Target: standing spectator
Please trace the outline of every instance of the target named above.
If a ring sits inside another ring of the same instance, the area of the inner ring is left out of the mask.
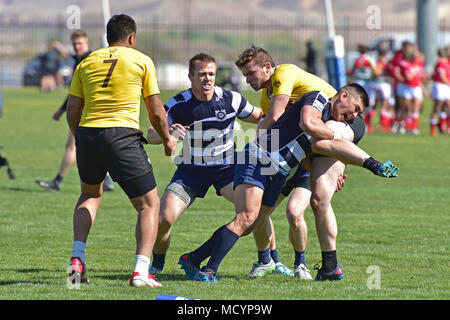
[[[52,40],[48,46],[48,51],[43,54],[42,59],[42,76],[40,81],[41,85],[41,90],[45,92],[53,91],[56,87],[61,86],[65,83],[62,77],[58,72],[61,59],[66,57],[69,55],[68,51],[60,42],[56,40]]]
[[[307,47],[306,64],[306,71],[315,75],[317,75],[317,68],[316,55],[316,51],[311,41],[308,41],[307,43]]]

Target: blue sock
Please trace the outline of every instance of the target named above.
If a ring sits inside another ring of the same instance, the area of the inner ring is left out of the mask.
[[[278,253],[276,247],[275,249],[270,251],[270,254],[275,263],[278,263],[279,261]]]
[[[262,251],[258,251],[258,262],[264,264],[268,264],[270,262],[271,258],[270,250],[269,248],[267,249]]]
[[[296,251],[295,252],[295,257],[294,264],[295,266],[299,266],[300,264],[304,264],[306,267],[305,255],[305,251],[300,252]]]
[[[209,270],[216,274],[219,266],[222,261],[237,241],[240,237],[225,226],[218,232],[216,242],[210,258],[208,262],[205,267],[206,270]]]
[[[189,253],[189,257],[194,264],[200,265],[204,260],[210,256],[211,256],[213,250],[218,236],[221,232],[223,228],[227,228],[226,227],[225,225],[215,231],[211,237],[197,249]]]
[[[156,268],[160,270],[163,270],[163,266],[164,268],[166,254],[165,253],[161,254],[157,254],[153,252],[153,254],[152,267]]]

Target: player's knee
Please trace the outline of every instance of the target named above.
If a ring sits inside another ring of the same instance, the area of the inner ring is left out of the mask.
[[[328,204],[319,197],[315,196],[312,196],[310,202],[310,204],[312,208],[315,215],[319,214],[324,211],[323,210],[323,209],[328,208]]]
[[[294,227],[300,224],[301,220],[303,219],[305,210],[303,206],[298,206],[294,204],[289,203],[287,207],[286,208],[286,216],[288,221],[290,225],[294,226]]]
[[[239,231],[240,235],[243,236],[250,234],[256,226],[257,212],[241,212],[236,215],[235,221],[235,225]]]

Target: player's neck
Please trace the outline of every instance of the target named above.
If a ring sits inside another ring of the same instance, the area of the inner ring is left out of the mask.
[[[195,89],[191,88],[192,93],[197,100],[202,101],[210,101],[212,98],[214,94],[214,91],[206,93],[206,94],[201,92],[197,92]]]
[[[133,48],[132,45],[131,45],[127,42],[116,42],[108,46],[111,47],[116,47],[116,46],[129,48]]]

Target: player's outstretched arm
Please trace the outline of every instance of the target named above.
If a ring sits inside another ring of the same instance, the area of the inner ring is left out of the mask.
[[[311,141],[311,146],[312,152],[335,158],[344,163],[366,168],[375,174],[380,176],[389,178],[396,177],[399,170],[397,166],[393,165],[391,161],[387,161],[383,163],[378,162],[363,150],[351,142],[343,139],[323,140],[312,138]]]
[[[174,139],[182,140],[185,138],[186,134],[186,130],[190,130],[188,126],[182,126],[181,124],[175,123],[176,124],[172,124],[169,128],[169,134],[170,134],[176,138]],[[147,134],[147,139],[150,144],[160,144],[163,142],[161,138],[154,128],[150,127]]]

